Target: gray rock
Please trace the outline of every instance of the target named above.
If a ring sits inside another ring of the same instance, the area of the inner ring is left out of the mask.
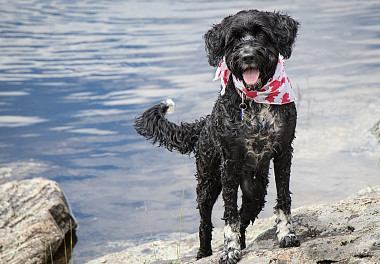
[[[52,181],[40,178],[35,178],[30,180],[16,181],[10,182],[0,185],[0,263],[25,264],[49,263],[51,256],[55,253],[62,243],[66,234],[70,232],[71,228],[75,229],[77,225],[75,220],[71,214],[68,204],[58,184]]]
[[[377,123],[372,129],[372,132],[375,137],[379,140],[380,140],[380,121],[378,122]]]
[[[244,251],[243,259],[238,263],[245,264],[251,263],[260,264],[279,263],[283,264],[298,263],[306,264],[325,263],[361,263],[371,264],[380,263],[380,196],[380,186],[373,188],[368,188],[349,198],[340,202],[323,205],[306,206],[295,210],[293,219],[295,228],[301,243],[300,248],[280,248],[275,238],[275,229],[271,228],[260,235]],[[198,264],[205,263],[217,263],[217,257],[212,257],[208,260],[204,260],[193,262]]]
[[[243,257],[239,264],[270,264],[283,264],[300,263],[304,264],[327,263],[351,263],[380,264],[380,186],[372,188],[368,188],[342,201],[323,205],[315,205],[302,207],[293,211],[294,225],[301,242],[301,246],[297,248],[280,248],[275,238],[274,217],[258,220],[250,228],[247,235],[249,237],[248,246],[243,252]],[[175,249],[179,241],[154,241],[154,256],[152,242],[117,253],[111,254],[89,262],[87,264],[114,263],[177,263]],[[218,262],[223,241],[223,234],[222,229],[214,229],[213,234],[213,242],[214,256],[195,261],[195,256],[198,243],[196,234],[185,237],[181,240],[181,256],[180,263],[210,264]]]

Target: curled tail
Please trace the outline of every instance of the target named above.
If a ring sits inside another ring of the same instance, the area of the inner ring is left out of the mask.
[[[137,133],[150,140],[153,144],[157,143],[170,151],[175,150],[179,151],[182,154],[189,154],[195,150],[195,146],[198,140],[200,132],[204,125],[206,119],[197,120],[192,123],[183,122],[179,125],[176,124],[169,121],[165,118],[165,114],[174,108],[174,102],[169,99],[148,109],[143,113],[135,117],[134,127]]]

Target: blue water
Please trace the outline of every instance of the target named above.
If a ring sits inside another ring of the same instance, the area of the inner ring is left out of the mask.
[[[287,72],[297,92],[299,113],[292,172],[293,207],[341,199],[362,188],[380,183],[379,144],[369,130],[380,118],[380,15],[380,3],[376,1],[254,1],[164,1],[42,1],[2,0],[0,13],[0,182],[37,177],[45,177],[59,182],[67,197],[80,226],[77,232],[78,242],[74,251],[74,263],[83,263],[93,258],[149,240],[151,230],[155,238],[163,238],[179,230],[182,194],[184,188],[182,232],[197,232],[198,220],[195,199],[194,158],[173,153],[152,146],[136,134],[132,127],[134,116],[148,107],[169,97],[176,101],[176,112],[168,117],[173,121],[191,121],[210,112],[219,90],[218,83],[212,81],[214,69],[208,66],[204,51],[202,35],[214,24],[226,16],[243,9],[283,10],[299,20],[302,24],[292,58],[286,63]],[[272,174],[265,211],[259,217],[271,216],[276,194]],[[222,204],[219,200],[214,212],[214,226],[222,226]]]

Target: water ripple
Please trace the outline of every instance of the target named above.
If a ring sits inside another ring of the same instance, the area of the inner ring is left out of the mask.
[[[2,0],[0,13],[0,178],[7,180],[38,176],[59,180],[82,227],[77,233],[79,240],[76,246],[76,263],[114,250],[103,241],[122,241],[144,237],[146,233],[146,216],[142,205],[145,201],[150,211],[153,232],[160,234],[176,231],[180,205],[179,195],[185,185],[186,199],[183,212],[183,230],[194,232],[197,228],[195,197],[194,163],[193,159],[153,147],[135,133],[132,126],[134,117],[149,106],[170,97],[176,101],[176,112],[167,118],[176,122],[193,120],[210,112],[220,86],[212,81],[214,69],[209,67],[204,50],[202,35],[222,18],[243,9],[284,10],[302,23],[292,57],[286,64],[288,74],[299,95],[297,135],[292,172],[293,201],[295,206],[343,198],[361,186],[378,182],[378,169],[377,164],[379,145],[369,131],[380,115],[379,81],[380,33],[380,5],[375,1],[348,0],[344,1],[255,1],[253,6],[251,1],[153,1],[115,0],[83,1],[59,0],[46,1],[34,0]],[[266,210],[260,216],[271,215],[276,195],[274,186],[269,186]],[[223,208],[220,203],[214,210],[214,224],[219,227]]]

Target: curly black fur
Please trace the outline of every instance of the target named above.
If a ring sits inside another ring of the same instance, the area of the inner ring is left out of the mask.
[[[205,119],[197,120],[191,124],[183,122],[179,125],[167,121],[165,115],[169,107],[163,102],[152,107],[145,111],[143,114],[139,115],[135,118],[134,127],[137,132],[149,140],[154,144],[158,142],[160,146],[166,147],[169,151],[176,150],[183,154],[189,154],[195,150],[195,146],[198,141],[199,135],[204,125]]]
[[[197,172],[197,200],[200,217],[199,235],[200,239],[200,247],[197,258],[202,258],[212,254],[211,244],[212,232],[211,214],[213,205],[221,192],[223,197],[225,210],[223,218],[225,222],[225,247],[219,263],[236,263],[241,257],[241,249],[245,248],[245,231],[250,222],[254,221],[264,206],[267,185],[270,159],[274,161],[274,165],[277,193],[277,204],[275,208],[277,215],[277,233],[280,245],[284,247],[300,245],[291,227],[290,213],[291,201],[289,186],[291,161],[293,152],[292,143],[295,136],[296,110],[294,103],[279,105],[271,105],[259,104],[252,101],[246,101],[247,107],[244,120],[241,119],[239,106],[241,99],[230,77],[224,96],[218,96],[211,114],[195,122],[177,125],[164,118],[168,107],[166,103],[155,105],[136,118],[134,126],[138,133],[156,143],[170,150],[176,150],[183,154],[195,153]],[[286,58],[290,58],[299,25],[297,21],[284,14],[251,10],[241,12],[226,18],[219,24],[213,26],[204,36],[210,66],[217,66],[224,55],[229,68],[236,77],[242,79],[243,72],[249,68],[256,68],[260,70],[259,80],[252,89],[258,89],[274,75],[279,53]],[[239,211],[237,207],[237,196],[239,185],[242,191],[242,205]]]
[[[205,42],[205,48],[208,55],[209,64],[214,67],[216,67],[224,55],[228,45],[232,43],[235,38],[241,37],[240,33],[259,29],[266,33],[270,40],[276,46],[277,50],[286,59],[290,58],[294,42],[296,38],[299,23],[290,17],[280,13],[264,12],[256,10],[244,11],[239,12],[235,15],[224,18],[222,22],[213,26],[204,36]]]

